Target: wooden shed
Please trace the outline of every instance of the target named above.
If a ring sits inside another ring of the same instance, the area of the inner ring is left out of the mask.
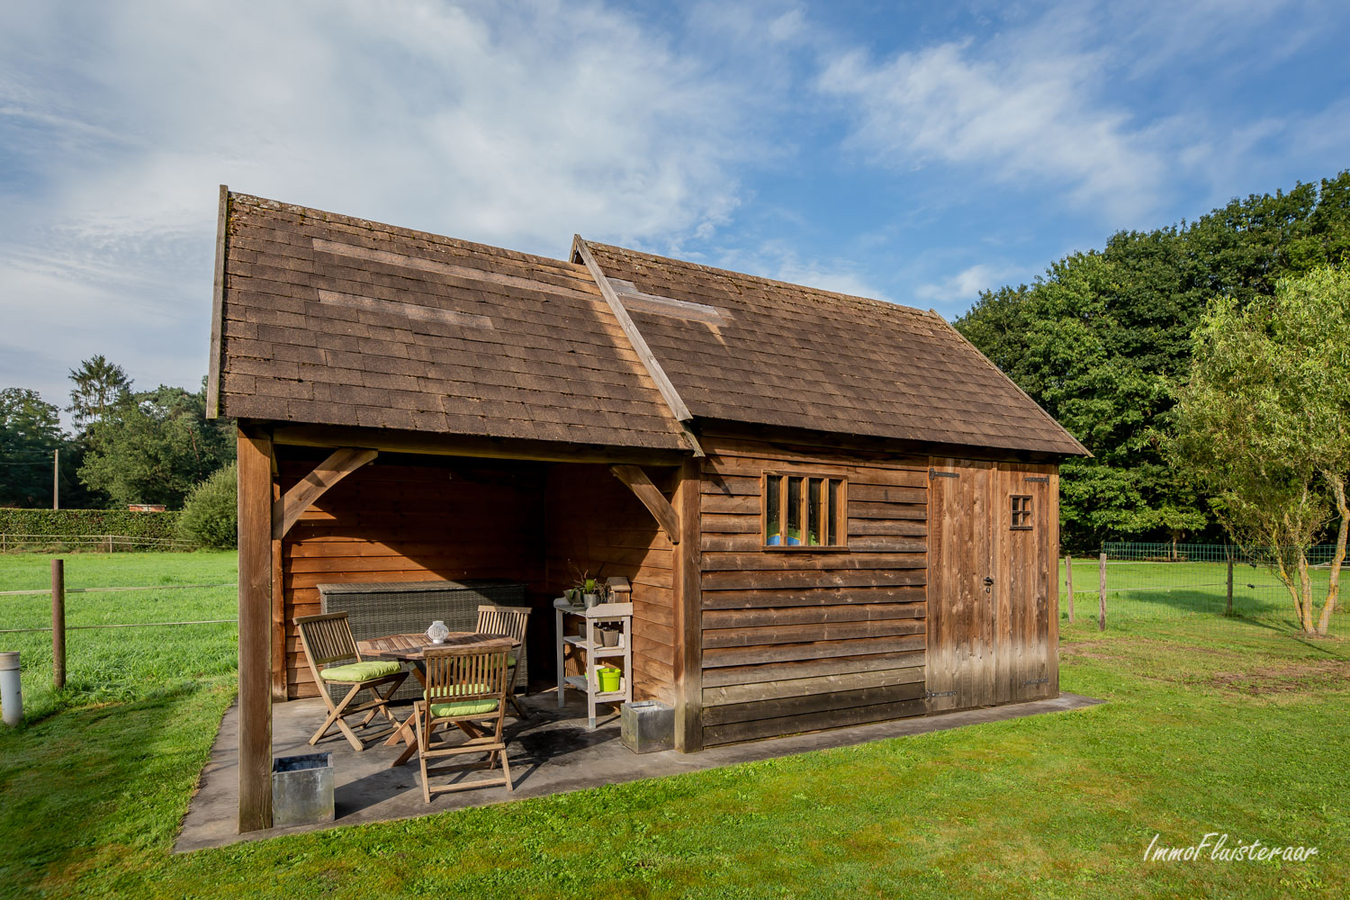
[[[270,824],[270,703],[315,694],[291,618],[318,611],[319,583],[506,579],[526,585],[531,604],[544,611],[580,571],[629,579],[634,612],[631,680],[636,695],[673,705],[679,750],[1057,695],[1058,462],[1087,451],[937,314],[574,239],[568,261],[529,255],[228,192],[221,187],[208,414],[235,418],[239,437],[240,579],[241,831]],[[550,658],[552,616],[536,615],[528,639],[540,659]]]

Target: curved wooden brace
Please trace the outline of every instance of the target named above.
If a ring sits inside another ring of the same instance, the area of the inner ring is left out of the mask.
[[[273,539],[278,540],[284,537],[302,513],[329,489],[352,472],[374,459],[378,455],[378,451],[367,449],[342,448],[335,451],[312,471],[274,502],[272,511]]]
[[[633,492],[652,514],[672,544],[680,544],[679,518],[671,504],[640,467],[633,465],[612,465],[609,470]]]

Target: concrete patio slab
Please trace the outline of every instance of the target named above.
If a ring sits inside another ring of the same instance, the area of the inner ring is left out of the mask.
[[[818,750],[1092,706],[1104,701],[1067,693],[1055,699],[898,720],[708,749],[692,755],[671,751],[636,755],[620,743],[618,715],[602,720],[594,732],[586,730],[584,703],[575,702],[559,711],[554,691],[523,698],[531,717],[523,722],[508,718],[509,760],[516,786],[510,794],[500,786],[440,795],[429,804],[423,801],[416,759],[397,769],[389,768],[401,748],[382,747],[377,739],[359,754],[340,736],[327,738],[314,748],[306,742],[326,714],[319,698],[274,705],[273,718],[273,757],[332,751],[335,774],[335,822],[317,825],[270,829],[242,835],[236,833],[238,794],[238,706],[228,709],[175,846],[177,853],[317,829],[421,816],[453,809],[493,804]]]

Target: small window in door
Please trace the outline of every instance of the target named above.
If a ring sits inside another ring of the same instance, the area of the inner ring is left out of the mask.
[[[1032,530],[1032,497],[1025,495],[1015,495],[1010,498],[1011,502],[1011,530]]]
[[[823,475],[802,475],[766,472],[764,476],[763,505],[763,543],[766,549],[846,550],[847,494],[846,479]]]

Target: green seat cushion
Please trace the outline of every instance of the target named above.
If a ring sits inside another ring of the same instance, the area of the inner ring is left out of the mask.
[[[436,702],[430,704],[430,711],[433,717],[459,717],[479,715],[485,715],[496,711],[498,707],[498,701],[494,699],[477,699],[455,702]]]
[[[388,660],[372,660],[324,668],[319,675],[326,681],[358,682],[377,679],[381,677],[395,674],[401,670],[401,665],[398,661]]]

